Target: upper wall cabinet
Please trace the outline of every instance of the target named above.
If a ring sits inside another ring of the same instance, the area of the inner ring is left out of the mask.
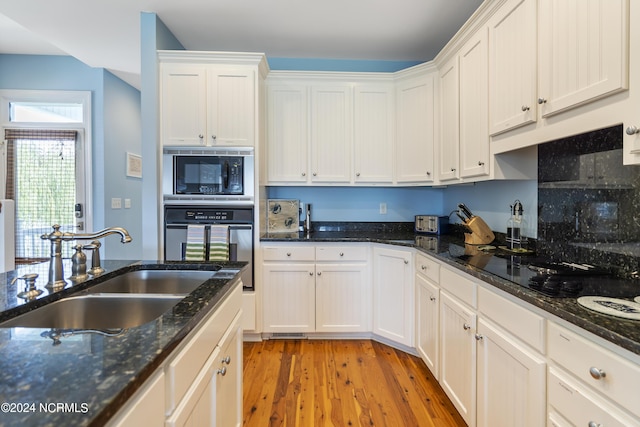
[[[449,181],[459,179],[459,93],[459,59],[457,55],[441,67],[439,76],[440,98],[440,126],[439,157],[439,181]]]
[[[490,118],[490,132],[492,136],[535,121],[537,116],[536,87],[536,43],[537,37],[536,0],[508,0],[491,19],[488,26],[489,30],[489,63],[490,89],[489,96]]]
[[[378,183],[391,183],[393,179],[393,163],[394,117],[395,110],[393,85],[389,84],[361,85],[355,86],[354,103],[354,178],[355,184]]]
[[[397,125],[395,148],[396,159],[395,174],[397,183],[432,184],[435,178],[434,146],[435,142],[435,80],[436,71],[422,73],[418,76],[401,80],[396,84],[396,127]]]
[[[204,146],[254,146],[256,137],[257,85],[258,76],[264,77],[259,67],[266,68],[266,62],[263,55],[181,51],[159,52],[160,68],[160,119],[161,127],[160,136],[163,145]]]
[[[540,45],[539,92],[538,99],[543,117],[547,117],[583,104],[590,101],[627,89],[628,53],[628,28],[626,24],[628,9],[628,0],[577,0],[565,1],[543,0],[540,2],[539,37]]]

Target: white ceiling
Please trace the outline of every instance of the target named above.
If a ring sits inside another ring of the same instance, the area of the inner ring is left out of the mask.
[[[70,55],[92,67],[104,68],[136,87],[140,88],[140,12],[155,12],[186,49],[201,50],[264,52],[269,57],[293,58],[352,59],[398,61],[427,61],[432,59],[484,0],[180,0],[45,0],[13,1],[0,1],[0,53]]]

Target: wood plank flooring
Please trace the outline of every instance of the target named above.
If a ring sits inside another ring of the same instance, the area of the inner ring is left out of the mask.
[[[324,426],[381,426],[398,427],[421,426],[430,427],[467,426],[422,361],[418,358],[380,343],[368,340],[283,340],[276,339],[259,342],[244,342],[243,414],[244,426],[285,426],[289,427]]]

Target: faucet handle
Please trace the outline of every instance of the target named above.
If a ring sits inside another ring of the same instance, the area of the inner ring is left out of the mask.
[[[85,245],[82,248],[86,250],[91,250],[92,252],[91,262],[92,266],[88,271],[88,273],[95,276],[100,274],[104,272],[104,270],[101,266],[99,250],[100,246],[101,248],[101,243],[97,240],[92,240],[91,244]]]
[[[59,224],[55,224],[52,226],[53,230],[52,233],[40,235],[41,239],[46,240],[54,241],[59,240],[64,240],[66,241],[74,239],[74,234],[60,231],[61,226]]]

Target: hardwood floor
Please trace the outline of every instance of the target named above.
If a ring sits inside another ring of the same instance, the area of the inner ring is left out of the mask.
[[[398,427],[421,426],[466,426],[464,422],[429,371],[420,359],[380,343],[368,340],[304,340],[271,340],[244,343],[243,421],[245,426],[381,426]]]

